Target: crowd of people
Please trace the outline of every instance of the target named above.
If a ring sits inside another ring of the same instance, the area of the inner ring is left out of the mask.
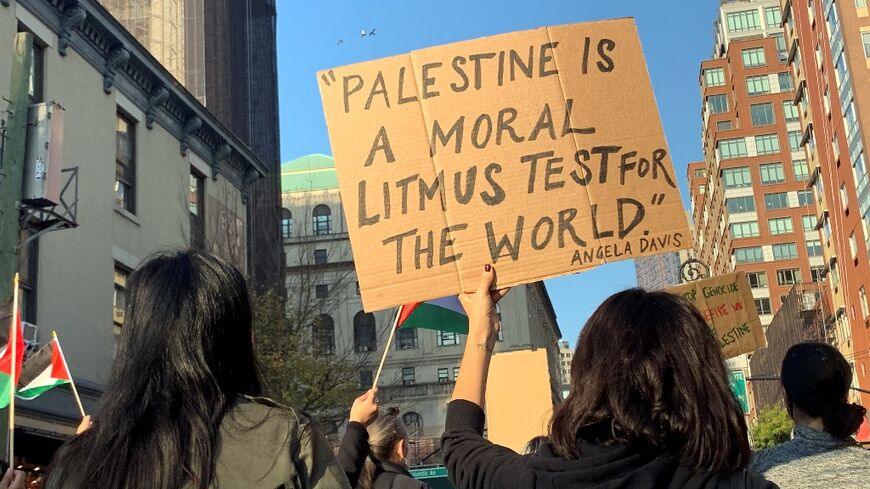
[[[743,414],[729,386],[723,356],[702,315],[687,301],[672,294],[632,289],[615,294],[600,305],[581,331],[571,369],[571,394],[553,410],[548,436],[531,440],[522,455],[483,438],[487,372],[500,325],[495,306],[508,290],[492,290],[496,270],[486,265],[477,292],[460,297],[469,319],[469,332],[442,437],[442,452],[451,482],[458,489],[519,488],[870,488],[870,454],[851,438],[867,411],[847,401],[851,369],[837,349],[816,343],[796,344],[784,357],[781,374],[788,412],[796,423],[792,441],[753,454]],[[235,267],[212,255],[177,251],[152,258],[131,275],[128,285],[127,315],[111,379],[92,424],[58,451],[51,465],[46,485],[49,489],[105,489],[308,488],[419,489],[427,486],[412,477],[407,468],[408,434],[396,410],[378,409],[376,388],[356,398],[337,456],[311,417],[262,397],[254,353],[251,306],[244,278]],[[22,489],[22,474],[9,471],[0,482],[0,489]]]

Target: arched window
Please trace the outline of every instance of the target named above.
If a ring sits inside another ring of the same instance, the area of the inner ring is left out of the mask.
[[[376,328],[376,320],[374,315],[360,310],[355,316],[353,320],[354,330],[354,347],[356,352],[371,352],[376,351],[377,347]]]
[[[319,204],[313,210],[313,226],[315,235],[325,235],[331,233],[331,210],[327,205]]]
[[[313,328],[313,343],[316,352],[320,354],[335,354],[335,331],[334,320],[328,315],[322,313],[315,321]]]
[[[402,420],[406,427],[408,432],[408,437],[418,437],[422,435],[423,429],[423,424],[421,416],[415,412],[407,412],[402,416]]]
[[[292,213],[288,208],[282,208],[282,217],[281,221],[282,237],[285,239],[292,237],[294,232],[294,226],[293,222]]]

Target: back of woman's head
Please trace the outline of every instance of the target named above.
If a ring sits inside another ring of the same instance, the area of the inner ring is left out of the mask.
[[[732,471],[746,466],[750,455],[745,422],[738,403],[729,386],[723,358],[714,336],[698,311],[682,297],[666,293],[631,289],[613,295],[594,312],[581,332],[571,366],[571,394],[557,409],[551,421],[551,443],[557,454],[570,458],[580,457],[577,436],[595,444],[624,444],[640,450],[678,455],[684,465],[711,471]]]
[[[369,438],[370,454],[364,465],[358,484],[361,489],[373,489],[375,480],[378,474],[377,466],[383,462],[391,460],[397,443],[408,438],[407,430],[396,409],[388,409],[380,413],[375,420],[367,426]]]
[[[796,406],[811,417],[822,418],[826,431],[835,437],[841,439],[847,438],[857,431],[866,413],[865,407],[847,402],[848,393],[852,378],[851,368],[841,353],[835,347],[821,343],[801,343],[790,347],[783,360],[781,372],[781,380],[789,405],[789,412],[792,413],[792,406]]]
[[[220,422],[242,394],[259,395],[260,387],[253,350],[251,306],[244,278],[236,268],[213,255],[193,252],[174,252],[154,256],[132,274],[128,282],[126,314],[112,373],[92,429],[61,450],[55,462],[56,476],[89,488],[147,488],[175,489],[194,478],[204,487],[213,480]]]

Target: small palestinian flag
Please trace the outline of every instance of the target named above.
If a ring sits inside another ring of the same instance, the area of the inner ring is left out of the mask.
[[[457,296],[442,298],[424,302],[403,305],[400,311],[396,329],[422,328],[464,334],[468,334],[468,319]]]
[[[53,338],[51,342],[34,354],[24,363],[18,385],[17,397],[27,400],[32,400],[49,390],[57,386],[70,383],[71,378],[57,338]]]
[[[11,394],[10,389],[15,385],[21,374],[25,345],[23,340],[22,323],[20,315],[20,311],[16,310],[15,315],[16,320],[11,324],[8,344],[4,346],[0,352],[0,409],[9,406]],[[14,369],[15,379],[11,379]],[[14,344],[14,360],[13,357],[13,342]]]

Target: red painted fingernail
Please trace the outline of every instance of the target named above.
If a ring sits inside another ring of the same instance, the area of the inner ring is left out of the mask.
[[[490,272],[492,267],[490,266],[492,265],[489,264],[485,265],[485,270],[486,272]]]

